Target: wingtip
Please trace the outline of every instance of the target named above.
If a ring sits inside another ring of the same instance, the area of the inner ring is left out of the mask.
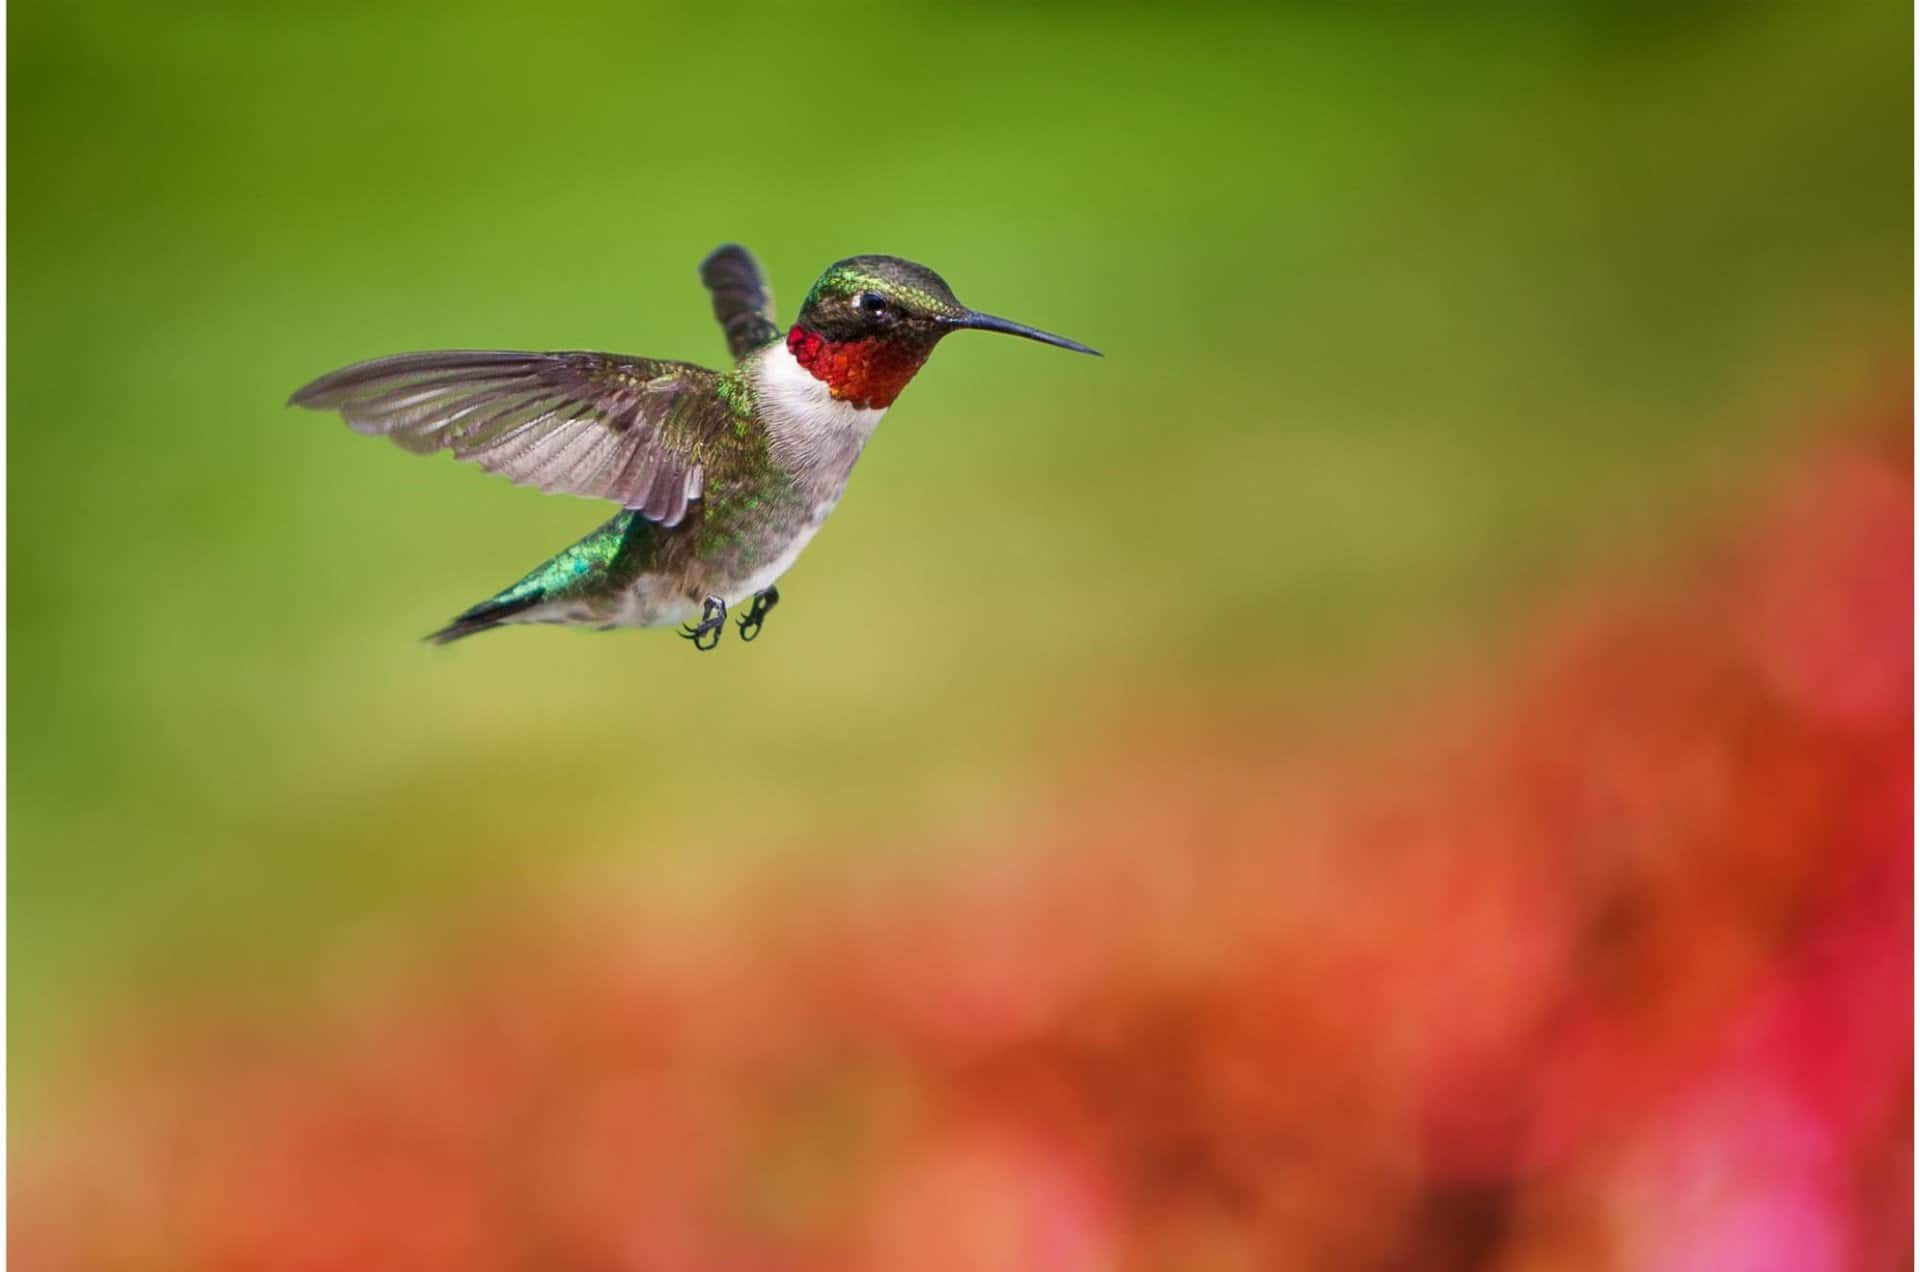
[[[750,261],[754,259],[750,250],[738,242],[728,241],[717,246],[702,259],[699,268],[703,273],[717,261],[730,256],[738,256]]]
[[[310,381],[291,393],[286,402],[286,406],[312,409],[326,409],[330,404],[324,400],[326,392],[341,373],[333,372],[326,376]]]
[[[350,375],[381,360],[376,359],[368,362],[355,363],[310,380],[300,386],[289,395],[286,406],[312,409],[325,409],[332,404],[329,398],[341,381]]]

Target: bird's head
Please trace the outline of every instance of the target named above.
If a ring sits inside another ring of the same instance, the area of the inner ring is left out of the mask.
[[[970,309],[957,300],[943,278],[926,267],[892,256],[863,255],[842,260],[829,267],[809,291],[797,321],[787,336],[787,347],[815,378],[825,382],[835,398],[868,407],[886,407],[899,394],[942,337],[961,329],[997,331],[1097,356],[1097,351],[1060,336]]]

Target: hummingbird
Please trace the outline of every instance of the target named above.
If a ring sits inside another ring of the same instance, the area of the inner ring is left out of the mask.
[[[425,639],[443,644],[510,624],[544,623],[599,629],[677,625],[699,651],[717,647],[730,609],[749,603],[737,620],[742,641],[754,640],[780,595],[776,586],[840,500],[859,455],[888,410],[945,335],[961,330],[1000,332],[1098,357],[1097,351],[1070,339],[970,309],[931,268],[889,255],[858,255],[831,264],[808,291],[794,324],[782,331],[762,268],[747,249],[731,243],[711,252],[699,269],[735,365],[727,372],[683,362],[595,352],[444,351],[401,354],[359,363],[320,377],[292,394],[288,405],[338,412],[357,433],[386,437],[415,454],[442,451],[543,491],[613,501],[622,511],[503,590],[465,610]]]

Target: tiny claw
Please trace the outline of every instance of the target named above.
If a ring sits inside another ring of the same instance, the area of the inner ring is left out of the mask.
[[[766,616],[779,601],[779,594],[776,588],[770,587],[754,595],[748,613],[740,618],[738,623],[741,641],[751,643],[760,633]]]
[[[724,628],[726,613],[726,604],[717,598],[709,596],[705,601],[702,619],[699,624],[684,624],[678,634],[684,639],[692,641],[696,649],[704,652],[716,648]]]

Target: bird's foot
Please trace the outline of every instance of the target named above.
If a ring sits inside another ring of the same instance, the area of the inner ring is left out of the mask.
[[[686,624],[679,634],[692,642],[697,650],[710,651],[716,647],[723,631],[727,610],[726,603],[716,596],[705,597],[702,619],[698,624]]]
[[[757,638],[767,615],[780,599],[778,589],[771,586],[753,595],[751,606],[746,614],[739,619],[739,632],[742,642],[750,642]]]

